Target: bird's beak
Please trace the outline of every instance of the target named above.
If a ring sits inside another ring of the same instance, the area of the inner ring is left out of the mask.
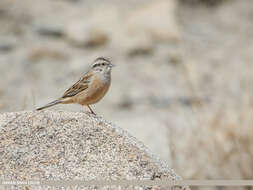
[[[116,65],[110,63],[110,67],[115,67]]]

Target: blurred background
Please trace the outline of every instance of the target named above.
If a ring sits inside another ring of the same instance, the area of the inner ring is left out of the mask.
[[[104,99],[93,107],[96,113],[126,130],[142,142],[154,153],[164,160],[184,179],[253,179],[253,173],[253,70],[253,0],[133,0],[123,1],[109,0],[105,1],[71,0],[46,0],[42,1],[26,0],[0,0],[0,112],[30,110],[43,105],[61,96],[63,92],[81,77],[93,60],[100,56],[108,57],[116,66],[112,73],[112,85]],[[55,110],[76,111],[84,111],[80,105],[62,105],[51,108]]]

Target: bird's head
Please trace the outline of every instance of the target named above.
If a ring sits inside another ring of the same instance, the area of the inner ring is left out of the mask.
[[[114,66],[109,60],[102,57],[100,57],[96,59],[93,63],[91,67],[92,70],[96,72],[108,74],[111,72],[112,67],[114,67]]]

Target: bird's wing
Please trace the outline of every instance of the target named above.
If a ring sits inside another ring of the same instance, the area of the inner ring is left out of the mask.
[[[92,74],[90,73],[88,73],[83,77],[67,90],[65,92],[62,97],[63,98],[71,97],[76,95],[82,91],[83,91],[88,88],[89,84],[91,80]]]

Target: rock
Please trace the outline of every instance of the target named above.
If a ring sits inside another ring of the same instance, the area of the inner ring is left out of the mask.
[[[38,24],[34,26],[35,31],[39,34],[43,36],[54,37],[62,37],[64,33],[63,31],[63,27],[62,27],[55,25],[48,25],[42,24],[38,25]]]
[[[180,0],[180,2],[193,5],[202,4],[204,4],[210,6],[215,6],[220,4],[224,2],[225,1],[229,1],[227,0]]]
[[[154,49],[152,40],[146,35],[144,34],[142,35],[133,35],[132,37],[125,41],[124,45],[127,52],[128,56],[133,57],[135,56],[148,55],[152,53],[153,53]]]
[[[180,39],[181,35],[180,35],[178,26],[176,21],[175,14],[176,5],[176,1],[172,0],[169,1],[165,0],[160,0],[158,1],[154,1],[144,6],[141,6],[130,12],[126,21],[126,24],[128,28],[129,32],[138,34],[139,33],[146,33],[152,40],[161,42],[165,41],[176,40]],[[163,21],[166,20],[166,22]]]
[[[12,44],[11,44],[7,42],[8,43],[1,43],[0,46],[0,51],[6,51],[4,52],[11,51],[13,48]]]
[[[152,179],[157,178],[162,179],[175,180],[180,179],[175,173],[162,162],[150,153],[143,144],[123,130],[111,123],[107,122],[100,117],[83,113],[61,112],[45,111],[39,112],[25,111],[27,112],[5,113],[0,115],[0,178],[8,178],[20,180],[24,179],[29,180],[36,178],[43,180],[78,179],[86,180],[133,179]],[[174,189],[168,187],[165,189]],[[112,187],[109,189],[117,189]],[[157,189],[163,189],[162,187]]]
[[[89,36],[85,43],[86,47],[96,47],[100,46],[105,45],[108,40],[108,38],[106,34],[99,30],[92,30],[94,31],[90,31],[88,36]]]
[[[88,19],[85,20],[81,17],[65,26],[65,33],[68,40],[72,45],[80,47],[99,47],[103,45],[108,45],[123,52],[129,56],[146,55],[152,54],[157,43],[175,41],[181,39],[181,34],[176,19],[175,11],[176,7],[176,1],[174,0],[167,1],[163,0],[157,0],[159,1],[146,2],[132,9],[125,9],[125,7],[114,6],[110,4],[105,4],[98,6],[94,10],[90,12]]]
[[[106,5],[102,6],[96,6],[96,11],[91,11],[88,18],[86,20],[81,17],[76,19],[72,22],[66,25],[64,33],[68,42],[72,45],[76,47],[83,48],[94,48],[103,46],[108,44],[109,41],[114,38],[115,33],[118,34],[120,28],[119,26],[120,22],[119,17],[119,10],[113,6]]]
[[[82,21],[80,22],[74,22],[71,26],[66,29],[65,34],[65,35],[67,39],[73,46],[82,47],[98,47],[106,44],[108,40],[108,36],[107,36],[106,32],[99,28],[88,23],[88,24]]]
[[[28,53],[28,58],[29,62],[36,62],[46,58],[49,58],[55,60],[67,60],[68,58],[68,57],[67,53],[63,52],[63,51],[51,48],[45,47],[32,47]]]
[[[0,38],[0,51],[8,52],[9,51],[13,50],[17,45],[17,39],[13,37],[9,36],[11,37]]]
[[[137,6],[137,8],[130,10],[125,13],[124,17],[118,20],[117,29],[112,38],[112,43],[115,46],[119,46],[128,56],[147,55],[152,54],[155,48],[158,43],[167,43],[173,41],[177,41],[181,39],[181,34],[178,27],[175,15],[176,1],[172,0],[169,1],[161,0],[156,1],[148,2],[141,6]],[[163,21],[166,20],[166,22]]]

